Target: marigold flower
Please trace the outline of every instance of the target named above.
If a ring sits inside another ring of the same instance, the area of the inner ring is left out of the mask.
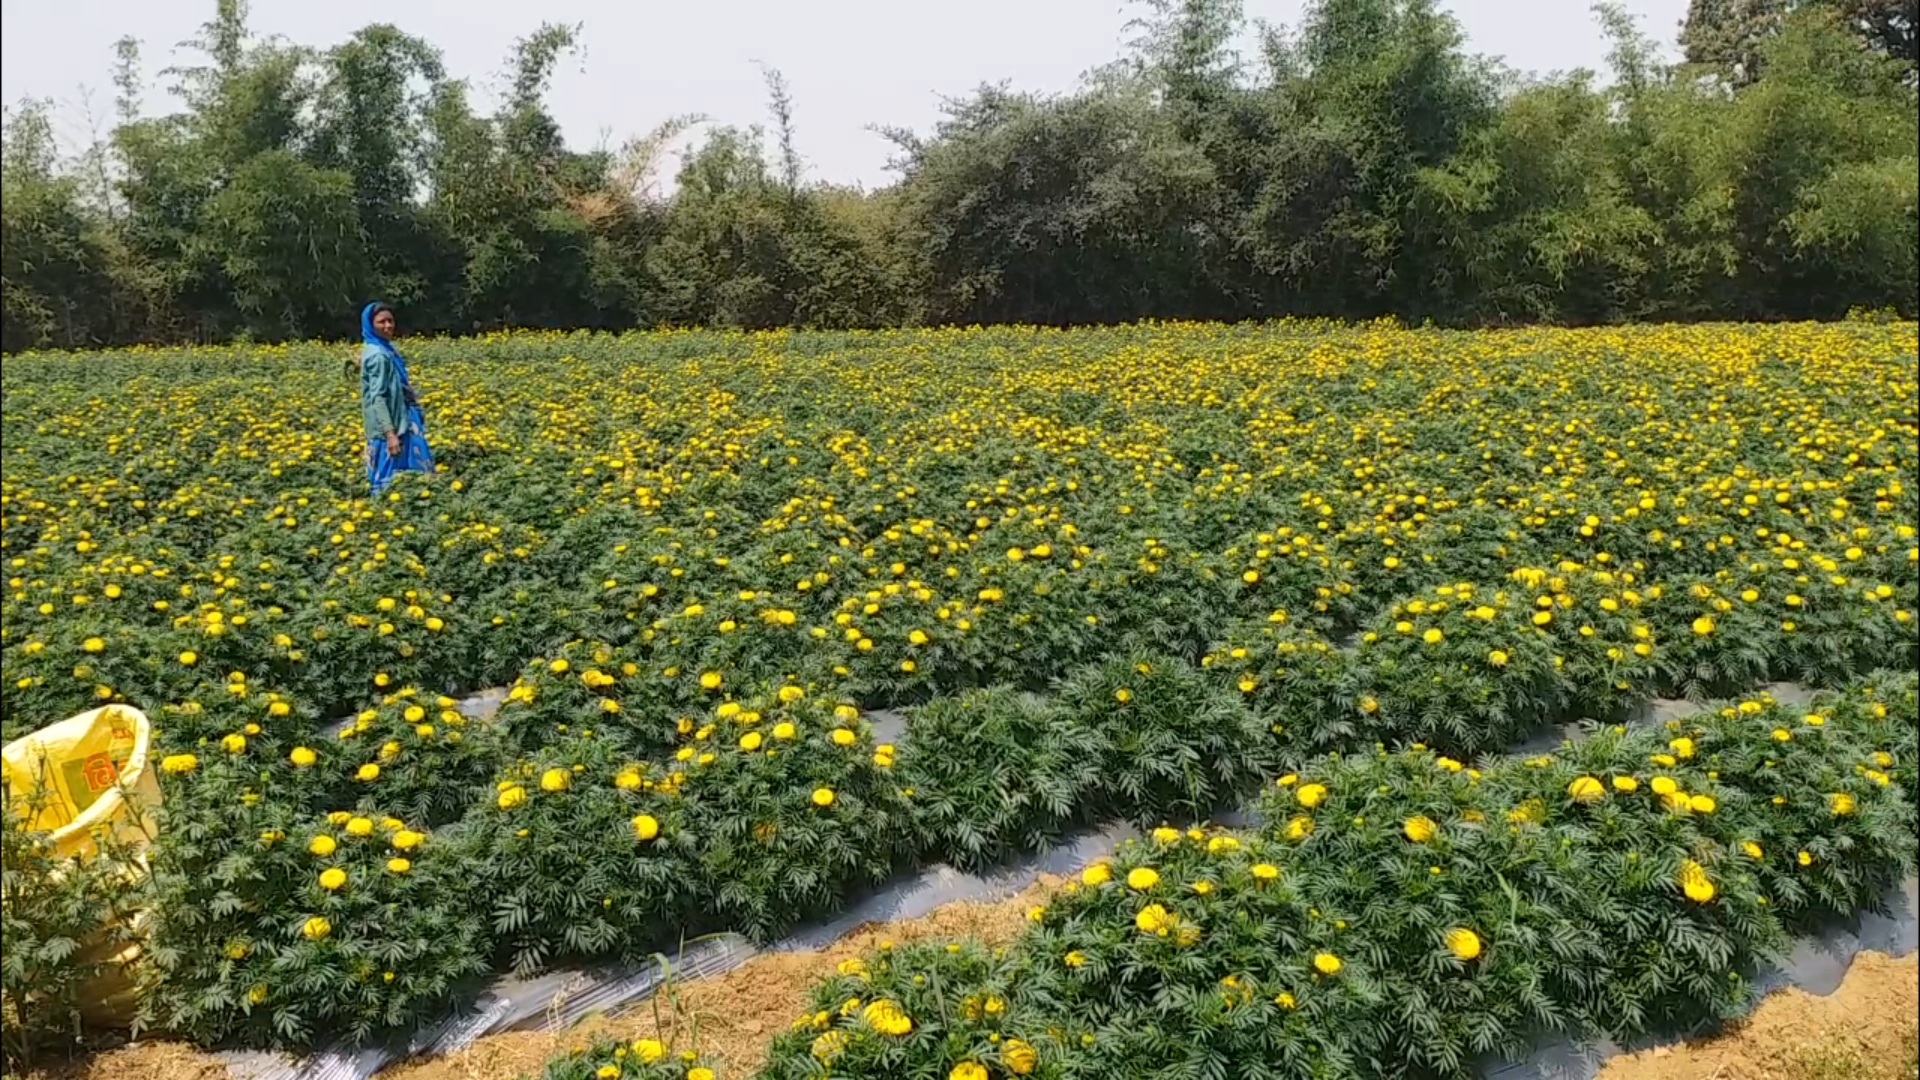
[[[1688,898],[1698,903],[1707,903],[1714,899],[1716,892],[1715,886],[1708,877],[1704,867],[1691,859],[1682,864],[1680,872],[1680,881],[1683,891]]]
[[[1605,795],[1605,788],[1598,779],[1590,776],[1582,776],[1571,782],[1568,788],[1568,794],[1575,802],[1588,803],[1597,801]]]
[[[1465,928],[1456,928],[1446,932],[1445,941],[1448,948],[1456,957],[1464,961],[1474,960],[1481,954],[1483,946],[1482,940],[1475,931]]]
[[[1141,932],[1165,936],[1175,924],[1173,916],[1162,904],[1154,903],[1142,908],[1136,915],[1135,920],[1136,926]]]

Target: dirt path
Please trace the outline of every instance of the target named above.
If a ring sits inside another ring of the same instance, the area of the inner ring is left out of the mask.
[[[1766,997],[1750,1018],[1718,1037],[1615,1059],[1603,1069],[1598,1080],[1911,1080],[1915,1075],[1915,1046],[1920,1034],[1920,954],[1894,959],[1879,953],[1862,953],[1856,958],[1838,990],[1824,998],[1790,988]]]

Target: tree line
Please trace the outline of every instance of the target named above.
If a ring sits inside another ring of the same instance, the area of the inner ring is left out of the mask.
[[[768,123],[738,128],[681,116],[615,150],[570,151],[544,100],[552,73],[577,45],[574,28],[546,25],[517,43],[501,103],[484,115],[427,40],[378,24],[325,51],[250,35],[243,0],[221,0],[196,42],[202,62],[173,72],[178,112],[146,116],[137,41],[119,43],[113,128],[78,157],[59,152],[47,102],[24,101],[6,115],[4,159],[4,349],[343,336],[371,296],[403,307],[410,332],[692,326],[849,328],[926,324],[1091,324],[1145,319],[1396,318],[1461,325],[1832,318],[1862,307],[1913,316],[1920,279],[1920,110],[1916,106],[1914,0],[1693,0],[1675,64],[1616,6],[1595,9],[1611,71],[1528,76],[1466,51],[1460,27],[1431,0],[1314,0],[1296,28],[1248,24],[1237,0],[1144,0],[1127,50],[1069,94],[1041,95],[992,84],[950,103],[932,132],[876,128],[895,145],[895,182],[871,192],[811,180],[795,147],[796,101],[770,68]],[[691,137],[669,192],[655,182],[669,145]]]

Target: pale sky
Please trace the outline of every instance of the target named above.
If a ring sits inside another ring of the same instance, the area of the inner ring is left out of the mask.
[[[495,85],[513,42],[545,21],[583,24],[584,56],[559,70],[549,101],[572,146],[583,149],[644,133],[674,114],[703,113],[721,123],[747,125],[767,119],[767,98],[758,60],[784,72],[795,100],[797,142],[813,180],[886,184],[889,144],[865,129],[870,123],[929,129],[938,117],[940,97],[962,95],[982,83],[1009,79],[1018,90],[1070,91],[1082,73],[1119,56],[1133,11],[1120,0],[971,0],[938,4],[915,0],[543,0],[535,5],[486,0],[253,0],[250,23],[256,35],[276,34],[306,46],[331,46],[370,22],[390,22],[437,45],[449,71],[483,91]],[[62,139],[73,149],[89,142],[85,86],[101,126],[110,118],[112,42],[128,33],[141,40],[149,77],[147,111],[173,110],[157,72],[189,57],[174,47],[212,17],[214,0],[0,0],[0,94],[9,104],[27,95],[55,99]],[[1463,24],[1470,49],[1533,72],[1605,67],[1606,46],[1585,0],[1441,0]],[[1688,0],[1625,0],[1647,34],[1670,48]],[[1299,20],[1302,0],[1246,0],[1247,15],[1290,25]]]

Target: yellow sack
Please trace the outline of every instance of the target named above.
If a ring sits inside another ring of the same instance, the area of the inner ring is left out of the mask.
[[[27,829],[48,832],[54,849],[61,857],[88,854],[94,849],[94,832],[105,826],[137,850],[151,840],[152,809],[160,804],[160,792],[149,760],[150,724],[144,712],[124,705],[108,705],[65,720],[6,744],[3,751],[6,797],[29,814]]]
[[[144,850],[154,835],[153,811],[162,800],[149,755],[151,728],[145,713],[125,705],[110,705],[64,720],[7,744],[3,751],[5,798],[27,815],[26,829],[49,833],[48,842],[57,856],[89,858],[98,853],[96,836],[109,832],[127,846],[128,864],[121,869],[132,878],[146,873]],[[103,927],[74,957],[75,964],[101,964],[100,974],[87,989],[83,1014],[90,1023],[119,1027],[130,1019],[137,1004],[131,966],[140,954],[140,945],[116,946],[115,941],[137,940],[146,920],[140,912],[124,927]]]

